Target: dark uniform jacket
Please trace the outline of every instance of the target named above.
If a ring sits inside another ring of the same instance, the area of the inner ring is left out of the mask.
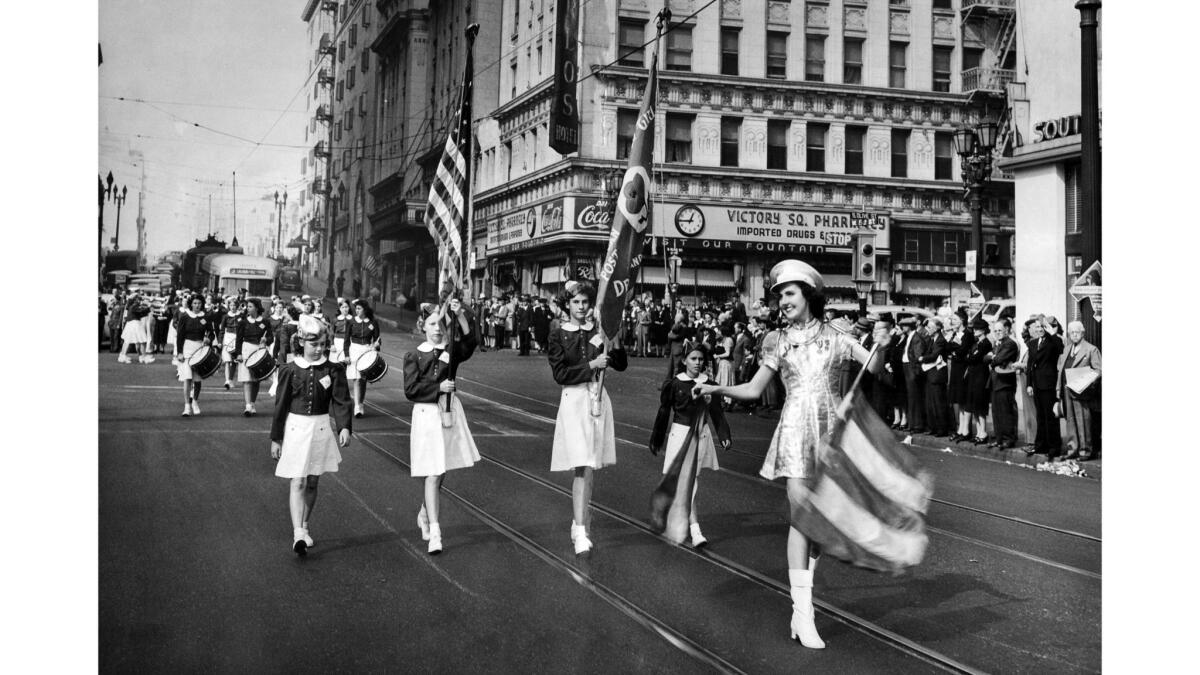
[[[236,341],[234,352],[235,356],[241,354],[243,343],[248,342],[261,346],[270,345],[274,339],[269,322],[263,316],[252,320],[248,315],[243,317],[237,324]]]
[[[345,357],[349,357],[350,344],[371,345],[380,338],[379,324],[373,319],[366,319],[360,320],[356,317],[346,321],[346,331],[343,349]]]
[[[729,441],[731,437],[730,430],[721,405],[722,396],[709,396],[710,400],[705,401],[705,397],[692,397],[692,388],[698,383],[708,382],[708,378],[703,374],[694,380],[685,373],[680,373],[674,378],[664,381],[660,393],[660,406],[649,442],[650,452],[657,454],[664,449],[672,423],[690,426],[695,422],[696,416],[701,414],[706,410],[715,429],[717,438],[721,441]]]
[[[441,382],[450,378],[450,363],[451,357],[455,363],[462,363],[471,357],[478,344],[473,330],[459,337],[452,345],[442,345],[436,346],[424,341],[415,350],[405,353],[403,368],[405,396],[412,402],[431,403],[437,402],[440,392],[439,387]]]
[[[574,385],[591,381],[593,371],[587,363],[600,354],[601,350],[593,340],[599,330],[594,321],[590,321],[581,327],[567,321],[551,334],[548,347],[548,356],[554,379],[561,386]],[[607,353],[609,357],[609,367],[617,371],[624,371],[628,365],[626,351],[618,345],[610,348]]]
[[[215,326],[208,315],[202,314],[193,314],[188,310],[180,312],[177,321],[176,353],[182,354],[185,340],[201,341],[205,339],[211,339],[215,334]]]
[[[282,442],[288,414],[309,415],[330,415],[333,420],[336,434],[343,429],[352,430],[352,407],[344,364],[336,364],[323,357],[314,363],[310,363],[299,355],[293,362],[280,367],[277,388],[276,407],[271,430],[271,441]]]

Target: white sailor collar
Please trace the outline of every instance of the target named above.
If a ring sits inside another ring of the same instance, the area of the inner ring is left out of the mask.
[[[568,332],[577,332],[581,330],[589,331],[593,329],[594,323],[590,321],[582,325],[578,325],[570,321],[568,321],[559,326],[564,330]]]
[[[681,372],[676,375],[676,379],[683,381],[693,381],[699,384],[703,384],[709,380],[707,373],[702,373],[696,378],[690,377],[686,372]]]
[[[440,345],[434,345],[426,341],[417,346],[418,351],[426,353],[431,352],[435,349],[440,349],[444,350],[447,349],[448,345],[444,343]]]
[[[319,366],[327,361],[326,357],[322,356],[317,360],[313,362],[309,362],[302,356],[296,356],[293,361],[293,363],[302,369],[306,369],[312,366]]]
[[[364,319],[356,316],[354,317],[353,317],[355,322],[358,323],[369,323],[371,319]]]
[[[189,309],[185,309],[184,312],[192,318],[201,318],[205,316],[203,311],[198,314],[194,313]]]

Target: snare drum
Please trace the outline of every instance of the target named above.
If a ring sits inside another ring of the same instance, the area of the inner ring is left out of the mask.
[[[359,356],[355,363],[356,368],[361,378],[371,383],[375,383],[384,377],[388,370],[388,365],[379,353],[375,350],[371,350]]]
[[[276,361],[272,356],[268,348],[259,348],[245,358],[244,363],[252,378],[256,381],[262,381],[270,377],[277,367]]]
[[[202,378],[207,378],[213,375],[220,369],[221,361],[219,352],[211,346],[201,346],[188,358],[187,363],[192,372],[199,375]]]

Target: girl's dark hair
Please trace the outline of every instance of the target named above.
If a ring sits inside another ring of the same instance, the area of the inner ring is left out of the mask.
[[[555,304],[565,313],[569,314],[569,304],[571,299],[575,296],[581,294],[585,295],[588,299],[590,306],[594,307],[597,295],[596,287],[588,281],[570,281],[565,284],[563,291],[558,294],[555,299]]]
[[[258,315],[262,316],[264,310],[260,300],[257,298],[249,298],[245,303],[246,305],[255,307]]]
[[[710,347],[700,339],[684,341],[684,346],[680,356],[675,363],[675,374],[687,371],[684,362],[691,353],[698,351],[703,354],[702,365],[702,371],[710,368],[712,360],[712,353]]]
[[[372,309],[368,303],[361,299],[355,299],[352,304],[352,309],[361,306],[364,310],[364,317],[372,321],[374,318],[374,314]]]
[[[286,306],[286,312],[291,320],[298,321],[300,314],[300,309],[292,305]]]
[[[819,291],[807,283],[799,280],[797,283],[808,306],[811,316],[819,319],[823,319],[827,300],[823,291]]]

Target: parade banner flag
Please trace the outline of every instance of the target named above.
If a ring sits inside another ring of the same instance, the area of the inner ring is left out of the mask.
[[[470,160],[472,155],[472,126],[471,107],[473,84],[473,43],[479,29],[478,24],[472,24],[466,31],[468,45],[465,70],[461,90],[461,103],[450,125],[442,157],[437,167],[431,187],[425,219],[430,234],[445,259],[441,263],[443,269],[451,270],[451,282],[456,289],[461,286],[464,266],[466,230],[468,221]]]
[[[656,114],[658,41],[656,41],[648,79],[632,142],[628,164],[616,202],[607,252],[601,267],[597,301],[601,332],[607,340],[617,339],[622,322],[622,314],[632,289],[631,281],[635,276],[641,263],[644,237],[650,224],[649,193],[651,185],[650,175]]]
[[[911,453],[898,442],[889,428],[870,407],[855,387],[848,395],[830,432],[823,438],[817,455],[811,489],[806,500],[791,506],[791,524],[820,545],[823,552],[853,565],[879,571],[898,573],[921,562],[928,544],[924,518],[932,492],[932,478]]]
[[[651,528],[674,543],[681,543],[688,538],[692,496],[698,471],[698,455],[703,429],[708,420],[706,412],[700,411],[694,417],[681,447],[651,496],[650,520]]]

